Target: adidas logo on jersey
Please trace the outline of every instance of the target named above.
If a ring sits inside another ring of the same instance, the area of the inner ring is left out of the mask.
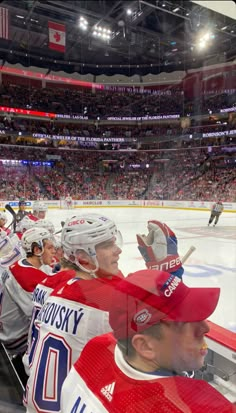
[[[114,382],[110,384],[105,386],[101,389],[101,393],[109,400],[107,401],[112,401],[113,391],[114,393],[115,382]]]

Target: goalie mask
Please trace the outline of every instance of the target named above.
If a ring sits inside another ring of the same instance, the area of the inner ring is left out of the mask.
[[[65,258],[74,263],[84,271],[89,272],[78,261],[77,257],[79,249],[85,251],[92,259],[96,267],[95,271],[97,271],[99,267],[96,255],[96,246],[106,241],[114,239],[119,247],[122,245],[122,237],[114,222],[108,218],[97,214],[89,214],[87,215],[75,216],[69,219],[65,224],[62,230],[61,240]]]

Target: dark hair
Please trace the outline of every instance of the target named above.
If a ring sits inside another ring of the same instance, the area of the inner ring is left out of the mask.
[[[35,255],[34,252],[34,248],[37,247],[41,249],[42,251],[42,249],[38,243],[37,242],[33,242],[31,245],[31,249],[30,253],[29,250],[26,254],[26,257],[29,258],[34,256]],[[43,239],[42,242],[43,242],[43,246],[44,246],[46,241],[47,241],[47,239]]]
[[[132,342],[132,337],[130,337],[123,339],[118,339],[117,344],[123,355],[124,356],[128,356],[126,357],[132,358],[135,356],[136,352],[135,348],[133,346]],[[159,322],[159,323],[146,329],[146,330],[142,332],[137,334],[145,335],[149,335],[158,339],[158,340],[162,337],[161,322]]]
[[[67,268],[72,270],[79,271],[79,267],[75,264],[68,260],[64,257],[63,256],[60,260],[61,267],[63,268]]]

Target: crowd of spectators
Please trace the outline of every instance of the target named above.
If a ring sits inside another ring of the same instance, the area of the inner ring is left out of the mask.
[[[209,120],[202,124],[193,120],[189,126],[181,127],[180,121],[166,124],[155,124],[113,125],[108,125],[100,124],[96,121],[89,124],[82,124],[44,121],[7,116],[0,116],[0,124],[1,142],[11,145],[28,146],[34,146],[40,148],[78,148],[91,150],[98,149],[111,150],[128,149],[130,148],[143,150],[173,148],[204,146],[230,144],[234,142],[236,134],[236,123],[232,122]],[[207,132],[208,136],[204,137]]]
[[[85,89],[67,89],[61,85],[57,88],[53,87],[29,87],[2,81],[0,88],[0,105],[11,107],[70,115],[71,119],[67,121],[59,117],[54,120],[45,120],[8,114],[0,115],[1,142],[6,144],[0,147],[0,177],[1,181],[0,198],[12,200],[22,197],[35,200],[38,196],[50,199],[58,199],[69,194],[75,199],[161,199],[212,200],[221,197],[228,201],[236,201],[235,178],[235,160],[234,149],[229,153],[222,152],[223,145],[235,146],[235,136],[226,132],[236,129],[235,119],[228,120],[208,117],[205,121],[203,117],[190,117],[204,113],[213,114],[224,108],[236,106],[236,94],[205,95],[190,100],[186,98],[184,91],[177,88],[167,89],[161,94],[152,94]],[[162,119],[159,123],[141,121],[125,124],[103,121],[108,117],[141,117],[176,114],[186,117],[169,121]],[[129,145],[103,143],[107,140],[96,142],[90,138],[128,138]],[[88,138],[84,141],[63,139],[65,136]],[[203,138],[202,133],[222,133],[222,135]],[[80,115],[88,120],[75,120],[76,115]],[[61,140],[52,139],[52,135],[61,135]],[[32,134],[38,134],[38,138],[33,139]],[[84,150],[85,145],[90,151]]]
[[[27,133],[31,134],[35,133],[53,135],[73,136],[92,137],[103,137],[110,138],[115,137],[138,138],[159,137],[164,136],[168,137],[188,134],[191,135],[203,133],[224,131],[236,128],[234,124],[228,124],[228,122],[218,121],[204,123],[199,125],[191,125],[187,127],[181,127],[180,121],[166,124],[145,124],[124,125],[114,124],[116,125],[106,125],[95,122],[88,124],[68,123],[56,121],[46,121],[14,117],[7,116],[9,117],[0,116],[0,130],[3,130],[9,133],[16,132]]]
[[[175,196],[175,199],[184,200],[186,199],[191,200],[196,200],[207,201],[210,199],[218,200],[219,199],[223,202],[236,202],[236,169],[222,169],[217,171],[210,170],[196,180],[193,181],[181,188]]]
[[[19,167],[15,165],[4,166],[0,161],[0,183],[1,181],[0,190],[0,199],[7,200],[17,200],[23,197],[30,199],[37,199],[39,192],[39,186],[27,167],[23,165]]]
[[[181,116],[192,115],[202,113],[216,112],[223,108],[231,106],[236,103],[236,93],[228,95],[224,93],[214,96],[203,95],[201,99],[195,97],[191,100],[185,97],[184,91],[174,88],[163,91],[163,94],[153,94],[120,92],[100,90],[93,91],[92,89],[83,88],[83,90],[75,89],[57,88],[44,88],[28,87],[21,85],[10,84],[9,82],[3,82],[0,87],[0,105],[16,108],[21,108],[63,114],[87,116],[92,119],[112,117],[126,116],[140,117],[160,115],[177,114]]]
[[[35,199],[39,196],[49,199],[59,199],[69,194],[75,199],[163,199],[196,200],[211,201],[219,198],[232,202],[236,202],[236,188],[235,147],[231,146],[233,151],[225,153],[220,146],[211,148],[211,152],[207,147],[197,148],[176,149],[148,152],[142,151],[138,152],[92,151],[64,150],[40,148],[36,153],[35,148],[27,148],[1,145],[0,179],[2,183],[0,193],[0,199],[17,199],[23,196],[29,199]],[[57,159],[52,161],[51,166],[41,164],[46,160],[57,155]],[[34,163],[37,158],[36,166]]]

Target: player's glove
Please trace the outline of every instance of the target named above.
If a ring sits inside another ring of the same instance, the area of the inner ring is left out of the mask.
[[[147,236],[139,234],[136,235],[138,243],[138,248],[145,261],[147,268],[157,269],[171,273],[181,278],[183,274],[184,270],[177,250],[177,239],[175,234],[166,224],[159,221],[151,220],[153,221],[148,221],[148,232]]]

